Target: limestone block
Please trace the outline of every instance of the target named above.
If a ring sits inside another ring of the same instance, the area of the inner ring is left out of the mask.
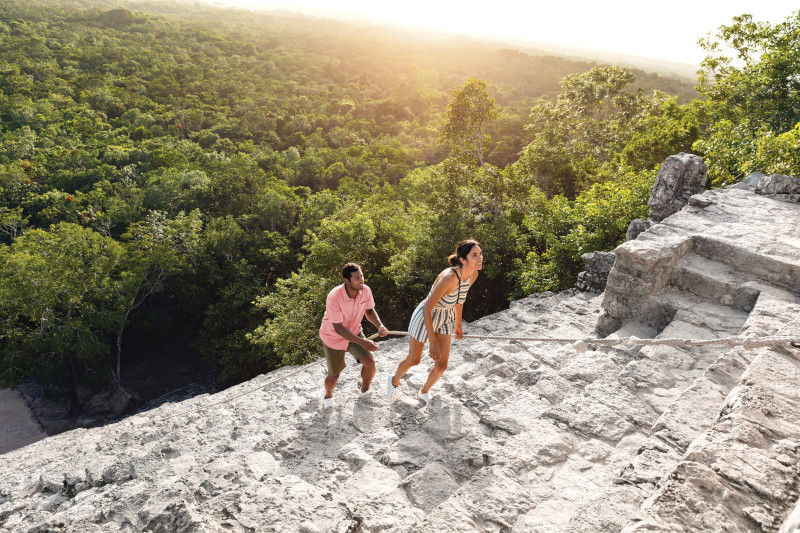
[[[528,429],[508,439],[502,449],[497,452],[495,463],[509,467],[519,474],[528,471],[535,471],[540,465],[548,466],[563,462],[574,452],[580,441],[569,431],[561,428],[551,421],[538,419],[532,422]]]
[[[709,467],[695,462],[681,462],[651,498],[643,504],[642,510],[653,516],[658,517],[659,522],[667,524],[668,529],[655,529],[655,531],[702,531],[712,533],[747,533],[752,532],[750,520],[739,510],[750,506],[752,502],[744,498]],[[625,529],[625,533],[654,530],[637,528]],[[692,502],[691,507],[684,502]]]
[[[701,194],[695,194],[690,197],[688,201],[688,205],[692,207],[701,208],[705,208],[714,205],[714,201],[710,199]]]
[[[635,430],[635,426],[613,409],[600,403],[588,401],[584,396],[567,398],[560,404],[551,408],[543,414],[543,416],[565,424],[588,437],[595,438],[613,443],[618,441]]]
[[[480,469],[496,462],[502,446],[494,439],[486,434],[478,428],[473,428],[463,438],[448,444],[439,458],[440,462],[447,465],[453,475],[460,479],[467,479]]]
[[[438,444],[434,436],[426,432],[417,431],[409,433],[396,442],[392,449],[388,451],[385,455],[381,457],[381,463],[388,465],[401,465],[406,464],[418,467],[422,467],[431,462],[439,457],[443,450],[442,446]]]
[[[615,379],[610,380],[598,379],[589,384],[585,388],[586,401],[593,403],[599,403],[613,409],[631,423],[639,427],[650,428],[659,417],[649,405],[634,394]]]
[[[201,521],[194,511],[186,502],[180,501],[168,504],[162,512],[155,516],[146,523],[145,530],[152,531],[169,531],[177,533],[188,533],[199,529]]]
[[[789,402],[800,402],[800,360],[793,355],[789,350],[778,348],[770,350],[762,350],[742,376],[742,384],[752,384],[768,390],[775,396]]]
[[[634,219],[629,225],[626,231],[626,241],[630,241],[634,240],[641,234],[648,230],[653,225],[653,221],[649,220],[638,219]]]
[[[647,358],[630,361],[624,368],[619,377],[619,382],[633,390],[644,388],[662,388],[667,389],[672,388],[675,384],[675,378],[667,366]]]
[[[594,494],[590,501],[579,508],[573,515],[568,527],[568,531],[573,532],[592,533],[600,531],[619,531],[630,523],[637,516],[639,508],[645,498],[642,491],[635,487],[623,485],[619,486],[613,486]]]
[[[403,480],[401,485],[406,491],[410,500],[413,504],[428,513],[448,498],[459,489],[459,485],[445,466],[437,462],[434,462]]]
[[[551,404],[556,404],[564,400],[564,398],[578,394],[579,390],[571,381],[561,376],[554,370],[546,368],[539,372],[538,378],[533,386],[533,390],[541,397],[545,399]]]
[[[602,379],[610,380],[615,379],[620,371],[620,367],[616,364],[605,354],[601,352],[588,351],[581,354],[575,354],[564,367],[559,370],[558,375],[574,384],[583,385]]]
[[[264,451],[260,452],[256,452],[249,455],[244,459],[249,473],[255,480],[260,480],[265,476],[270,476],[275,474],[277,465],[277,461],[271,453]]]
[[[373,391],[371,395],[359,398],[353,405],[353,413],[352,422],[354,427],[362,432],[367,432],[376,426],[381,425],[383,420],[387,418],[388,414],[384,406],[376,402],[377,391]]]
[[[740,491],[750,489],[768,502],[795,500],[797,496],[794,485],[797,462],[797,454],[782,460],[777,451],[770,449],[761,449],[752,446],[748,443],[732,442],[726,439],[709,439],[691,447],[684,459],[699,462],[707,465],[728,481],[740,487]]]
[[[523,391],[502,403],[492,406],[481,414],[480,422],[494,428],[504,430],[512,434],[518,434],[527,428],[531,421],[537,419],[543,412],[549,408],[550,403],[542,400],[536,395]]]
[[[650,218],[658,222],[678,211],[687,204],[689,197],[704,190],[707,167],[700,157],[690,154],[681,153],[668,157],[661,165],[648,202],[650,209]]]
[[[352,498],[372,499],[382,495],[389,494],[399,487],[401,479],[397,472],[392,469],[387,467],[376,461],[373,460],[368,462],[361,468],[348,477],[341,487],[342,492],[346,493]]]
[[[498,533],[504,529],[510,531],[519,516],[526,513],[538,502],[538,498],[511,472],[504,468],[492,465],[479,471],[452,496],[432,511],[420,531],[452,532],[459,531],[494,531]]]
[[[551,512],[538,507],[516,521],[510,533],[561,533],[562,529],[556,523],[563,522],[566,524],[574,511],[574,504],[570,506],[571,502],[564,501],[555,503]],[[547,515],[554,522],[552,522],[542,516]],[[553,518],[552,514],[558,514]]]
[[[795,195],[800,194],[800,179],[790,176],[773,174],[760,179],[756,188],[756,193],[767,196],[772,195]]]
[[[635,484],[648,484],[657,485],[665,475],[669,474],[681,460],[681,454],[673,447],[657,438],[650,438],[636,453],[629,463],[618,472],[618,482],[629,482]]]
[[[469,409],[459,402],[450,401],[440,396],[435,396],[428,407],[429,411],[429,417],[424,425],[425,430],[431,435],[440,440],[455,440],[464,436],[470,427],[473,427],[477,422],[479,417]]]
[[[794,507],[789,515],[785,520],[781,526],[779,533],[796,533],[800,532],[800,499]]]
[[[705,378],[700,378],[681,394],[677,400],[660,416],[652,428],[652,433],[682,453],[697,436],[708,429],[715,419],[724,403],[728,390],[717,385]]]
[[[759,187],[761,180],[767,176],[760,172],[755,171],[749,174],[743,181],[744,184],[755,189]]]
[[[577,449],[577,452],[579,456],[590,462],[598,462],[603,460],[616,450],[611,446],[599,440],[591,439],[580,444]]]
[[[585,271],[578,274],[578,279],[576,283],[576,287],[581,290],[601,293],[605,288],[608,275],[613,266],[615,256],[613,252],[594,252],[581,255],[585,266]]]

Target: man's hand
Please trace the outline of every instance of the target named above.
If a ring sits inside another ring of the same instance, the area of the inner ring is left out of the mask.
[[[378,329],[378,335],[381,337],[387,336],[388,334],[388,329],[384,326],[381,324]]]
[[[377,351],[379,347],[378,344],[370,340],[364,339],[362,339],[361,345],[366,349],[371,352]]]

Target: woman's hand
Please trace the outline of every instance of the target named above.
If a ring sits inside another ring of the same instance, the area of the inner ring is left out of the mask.
[[[457,339],[462,339],[463,335],[463,330],[461,326],[457,324],[454,331],[456,340]]]
[[[441,351],[437,341],[431,336],[429,347],[430,355],[433,360],[438,362],[441,356]]]

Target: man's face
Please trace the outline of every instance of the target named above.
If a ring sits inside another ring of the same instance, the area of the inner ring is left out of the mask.
[[[352,272],[349,279],[345,280],[345,282],[352,290],[359,291],[364,288],[364,278],[363,274],[361,270],[357,270]]]

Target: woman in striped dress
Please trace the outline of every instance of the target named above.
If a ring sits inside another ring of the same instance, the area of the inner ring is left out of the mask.
[[[420,303],[412,315],[408,330],[410,338],[409,355],[400,363],[394,375],[388,378],[388,399],[391,404],[400,397],[399,386],[400,380],[412,366],[419,365],[425,342],[429,342],[429,353],[435,363],[419,395],[428,404],[431,399],[430,390],[442,375],[447,367],[452,335],[459,339],[463,337],[462,322],[462,307],[470,287],[478,277],[478,271],[482,268],[483,258],[479,243],[474,240],[466,240],[459,243],[454,254],[447,259],[452,266],[444,270],[439,274],[425,300]]]

